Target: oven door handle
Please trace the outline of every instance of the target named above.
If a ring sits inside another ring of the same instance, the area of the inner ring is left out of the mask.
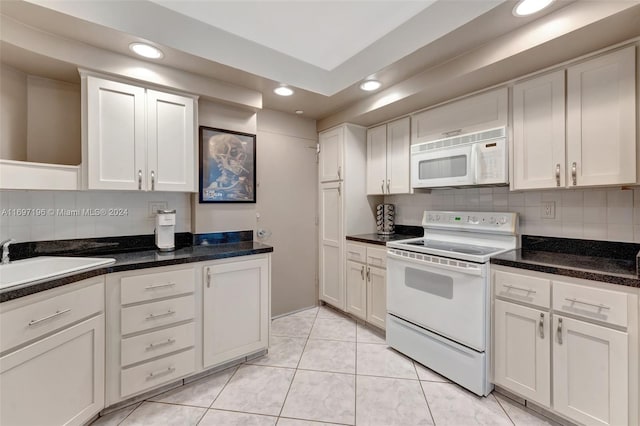
[[[416,253],[416,256],[426,256],[432,259],[442,259],[446,263],[438,263],[430,261],[426,261],[421,259],[411,258],[396,254],[388,250],[387,255],[388,260],[387,265],[387,271],[391,268],[389,261],[399,260],[426,268],[435,268],[476,276],[484,276],[484,270],[483,265],[471,262],[459,260],[444,258],[428,255],[423,255]],[[458,263],[462,263],[466,265],[473,265],[478,267],[472,268],[456,266]],[[457,264],[453,266],[452,261]]]

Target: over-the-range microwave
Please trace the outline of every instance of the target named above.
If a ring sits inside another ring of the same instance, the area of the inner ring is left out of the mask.
[[[503,127],[494,129],[417,144],[411,147],[411,183],[413,188],[463,187],[474,186],[496,186],[508,184],[508,161],[506,137],[506,129]]]

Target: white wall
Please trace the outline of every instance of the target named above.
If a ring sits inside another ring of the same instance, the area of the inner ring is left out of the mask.
[[[26,135],[27,131],[27,75],[4,64],[0,64],[0,158],[14,160],[25,161],[27,157]]]
[[[169,208],[176,208],[176,232],[190,232],[190,194],[161,192],[78,191],[0,191],[0,239],[13,238],[20,242],[65,239],[135,235],[152,234],[155,226],[154,217],[149,215],[149,202],[166,202]],[[121,216],[89,216],[81,214],[82,209],[126,209],[126,214]],[[15,209],[28,209],[47,210],[44,215],[27,214],[20,217]],[[66,216],[59,213],[58,209],[80,211],[78,216]]]
[[[631,242],[640,242],[640,188],[622,190],[618,188],[588,189],[511,192],[506,188],[476,188],[474,189],[453,189],[433,190],[431,194],[398,195],[385,197],[385,202],[396,204],[396,223],[407,225],[420,225],[423,211],[428,209],[439,210],[487,211],[510,211],[519,213],[521,234],[571,238]],[[541,205],[543,201],[555,201],[555,219],[541,219]]]

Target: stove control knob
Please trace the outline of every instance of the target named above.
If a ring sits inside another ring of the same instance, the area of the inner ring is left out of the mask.
[[[499,216],[498,223],[502,225],[503,225],[507,223],[507,218],[504,216],[500,217]]]
[[[469,216],[468,218],[468,222],[473,224],[477,224],[478,222],[478,218],[475,216]]]
[[[438,213],[436,216],[435,214],[435,219],[436,221],[440,221],[441,217]]]
[[[496,224],[498,223],[495,217],[491,216],[489,219],[489,223],[492,224]]]

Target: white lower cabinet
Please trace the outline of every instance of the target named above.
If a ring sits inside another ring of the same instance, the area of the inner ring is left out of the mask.
[[[494,380],[495,384],[570,420],[585,425],[623,425],[638,424],[639,406],[639,375],[638,354],[640,350],[638,308],[638,289],[493,265],[493,318]]]
[[[104,407],[104,332],[105,328],[104,313],[104,277],[98,277],[0,304],[0,322],[6,323],[11,318],[29,318],[29,320],[7,324],[17,329],[23,327],[39,336],[14,349],[3,347],[5,354],[0,359],[0,424],[13,426],[28,425],[83,425]],[[82,298],[88,294],[94,294],[95,298],[90,300]],[[77,312],[81,312],[81,319],[78,323]]]
[[[248,354],[268,348],[270,324],[270,283],[269,260],[266,255],[248,260],[237,260],[225,262],[216,262],[203,265],[203,360],[204,368],[212,367]]]
[[[346,311],[363,320],[381,329],[385,329],[386,307],[386,250],[369,244],[361,244],[347,243],[346,277]]]
[[[553,348],[554,381],[553,385],[554,409],[570,418],[587,425],[629,425],[628,409],[629,405],[629,374],[628,337],[627,333],[555,314],[553,328],[556,334],[554,339]]]
[[[496,300],[494,305],[495,331],[494,343],[495,369],[495,383],[517,392],[528,399],[536,402],[545,406],[549,406],[551,397],[551,360],[549,355],[550,351],[550,326],[549,313],[500,300]]]

